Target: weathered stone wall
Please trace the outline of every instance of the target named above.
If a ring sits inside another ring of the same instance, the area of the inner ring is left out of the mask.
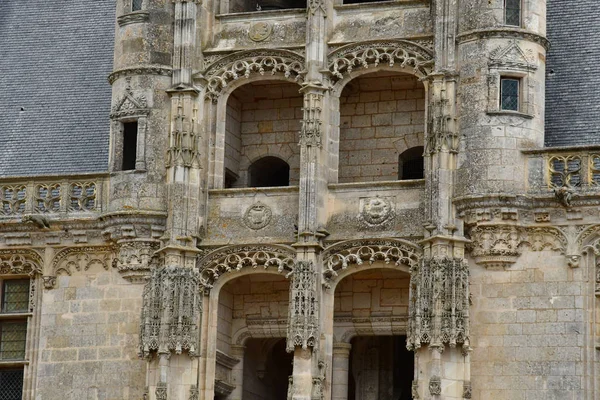
[[[400,74],[378,73],[357,78],[346,85],[340,98],[340,123],[339,168],[338,183],[397,180],[399,156],[404,150],[423,145],[425,106],[423,85],[413,76]]]
[[[133,285],[123,280],[116,270],[106,271],[96,266],[86,271],[78,271],[71,276],[58,276],[56,288],[43,292],[41,308],[40,347],[41,351],[38,371],[36,399],[55,399],[76,400],[92,398],[137,400],[141,398],[144,386],[146,363],[138,358],[137,351],[143,285]]]

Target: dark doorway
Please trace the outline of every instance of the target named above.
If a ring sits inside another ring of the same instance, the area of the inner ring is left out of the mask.
[[[286,162],[276,157],[268,156],[255,161],[249,168],[249,187],[272,187],[289,186],[289,181],[290,167]]]
[[[420,146],[408,149],[399,155],[399,164],[398,168],[399,176],[399,180],[403,180],[424,179],[424,160],[423,156],[424,148]]]
[[[357,337],[352,340],[352,348],[350,358],[350,362],[348,386],[348,400],[362,400],[368,397],[371,398],[376,393],[378,400],[412,400],[411,388],[414,372],[414,354],[406,349],[406,336],[372,336],[370,337]]]
[[[246,344],[244,360],[244,367],[243,398],[259,400],[281,400],[287,398],[288,382],[289,378],[292,374],[293,366],[293,354],[287,353],[285,347],[286,343],[286,339],[283,338],[279,339],[249,339]]]

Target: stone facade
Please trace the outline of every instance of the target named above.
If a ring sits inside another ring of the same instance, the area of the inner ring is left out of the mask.
[[[265,1],[253,2],[217,0],[117,0],[113,72],[108,77],[112,90],[109,170],[100,174],[10,177],[0,180],[0,286],[4,308],[13,278],[30,281],[18,312],[0,312],[0,329],[10,325],[6,321],[28,321],[22,357],[0,357],[0,373],[23,371],[23,399],[267,400],[484,399],[505,400],[598,399],[600,359],[600,146],[544,148],[546,1],[527,0],[520,3],[516,25],[504,0],[397,0],[385,2]],[[404,151],[422,148],[423,179],[400,179]],[[252,186],[253,176],[284,178],[286,184]],[[507,107],[506,79],[518,83],[514,106]],[[282,176],[279,163],[257,164],[268,156],[289,167]]]

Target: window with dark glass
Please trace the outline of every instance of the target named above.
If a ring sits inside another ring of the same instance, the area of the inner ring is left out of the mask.
[[[123,123],[123,141],[122,164],[122,170],[135,170],[137,147],[137,141],[138,125],[137,121],[133,122],[129,122]]]
[[[22,400],[23,382],[23,369],[0,369],[0,399],[5,400]]]
[[[16,280],[6,280],[3,282],[2,297],[2,313],[12,313],[27,312],[29,299],[29,280],[14,279]]]
[[[290,167],[286,162],[276,157],[268,156],[255,161],[249,168],[249,187],[270,187],[289,186],[289,177]]]
[[[521,0],[505,0],[504,5],[504,19],[505,25],[516,26],[521,26]]]
[[[520,80],[516,78],[501,78],[500,99],[500,109],[508,111],[519,111]]]
[[[143,0],[132,0],[132,11],[138,11],[142,10],[142,6]]]
[[[398,176],[398,180],[403,180],[424,179],[424,160],[423,156],[424,148],[421,146],[408,149],[399,155]]]

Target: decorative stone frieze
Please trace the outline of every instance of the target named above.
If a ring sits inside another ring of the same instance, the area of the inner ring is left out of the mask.
[[[291,285],[289,306],[287,342],[287,348],[288,352],[292,352],[296,347],[300,347],[304,349],[317,347],[320,338],[319,333],[319,299],[317,291],[317,272],[313,261],[298,261],[294,267],[294,271]]]
[[[143,282],[146,277],[149,276],[153,267],[153,257],[155,257],[155,253],[160,247],[160,241],[133,240],[135,241],[127,241],[118,243],[116,247],[116,256],[113,260],[112,264],[121,274],[124,278],[132,282]],[[154,262],[156,265],[157,261],[155,258]]]
[[[328,68],[332,75],[332,79],[337,80],[342,79],[345,73],[351,73],[354,69],[365,68],[372,66],[376,67],[380,64],[386,64],[390,67],[396,66],[400,68],[412,68],[414,74],[421,77],[427,76],[433,67],[433,58],[431,52],[425,48],[413,42],[405,40],[377,40],[350,44],[339,48],[330,53],[328,57]]]
[[[135,11],[137,12],[128,13],[117,17],[117,23],[122,27],[131,24],[148,22],[149,18],[149,13],[146,11]]]
[[[145,66],[141,67],[126,68],[114,71],[108,77],[108,82],[112,85],[116,80],[124,77],[146,75],[172,76],[172,70],[170,67],[158,66]]]
[[[366,262],[371,264],[377,261],[382,261],[388,264],[393,262],[395,266],[404,265],[410,268],[416,266],[421,258],[421,251],[419,247],[412,243],[398,239],[367,239],[363,240],[355,240],[339,242],[326,248],[322,255],[324,260],[323,279],[323,285],[328,288],[338,275],[339,271],[347,269],[350,265],[354,264],[359,266]]]
[[[95,266],[108,270],[110,265],[114,249],[110,246],[98,246],[96,247],[67,247],[57,252],[54,257],[51,264],[52,275],[44,278],[45,288],[50,288],[54,286],[56,282],[56,276],[62,273],[70,276],[75,271],[86,271]]]
[[[249,78],[251,74],[256,73],[263,75],[268,72],[272,75],[281,74],[286,78],[298,81],[302,81],[302,73],[304,69],[304,58],[298,54],[287,50],[272,50],[257,50],[236,52],[221,59],[209,66],[203,75],[207,82],[207,97],[216,102],[222,91],[231,81],[236,80],[242,77]]]
[[[501,28],[495,28],[489,29],[489,28],[471,31],[463,33],[457,36],[457,42],[460,43],[477,40],[494,38],[503,39],[523,39],[538,44],[548,50],[550,46],[549,40],[545,37],[533,32],[520,28],[505,27]]]
[[[296,252],[292,248],[281,245],[258,245],[243,245],[229,246],[217,249],[207,254],[198,260],[197,264],[200,272],[200,283],[206,290],[210,290],[213,286],[215,281],[223,274],[233,271],[238,271],[245,267],[256,268],[261,267],[265,269],[272,267],[276,267],[279,273],[285,273],[287,277],[293,274],[293,269],[295,262]]]
[[[169,266],[154,270],[150,279],[144,289],[140,328],[140,335],[139,356],[145,358],[156,352],[160,354],[180,354],[185,350],[190,357],[198,356],[199,326],[202,310],[202,294],[198,289],[200,280],[198,271],[190,268]]]
[[[244,213],[242,219],[244,225],[253,230],[259,230],[267,226],[271,221],[272,217],[272,213],[271,208],[267,205],[259,201],[250,206]]]
[[[447,345],[451,347],[458,345],[468,349],[470,345],[469,332],[469,268],[464,259],[445,257],[447,258],[429,258],[411,267],[410,301],[409,312],[409,324],[407,338],[407,349],[412,350],[418,349],[424,344],[439,347]]]

